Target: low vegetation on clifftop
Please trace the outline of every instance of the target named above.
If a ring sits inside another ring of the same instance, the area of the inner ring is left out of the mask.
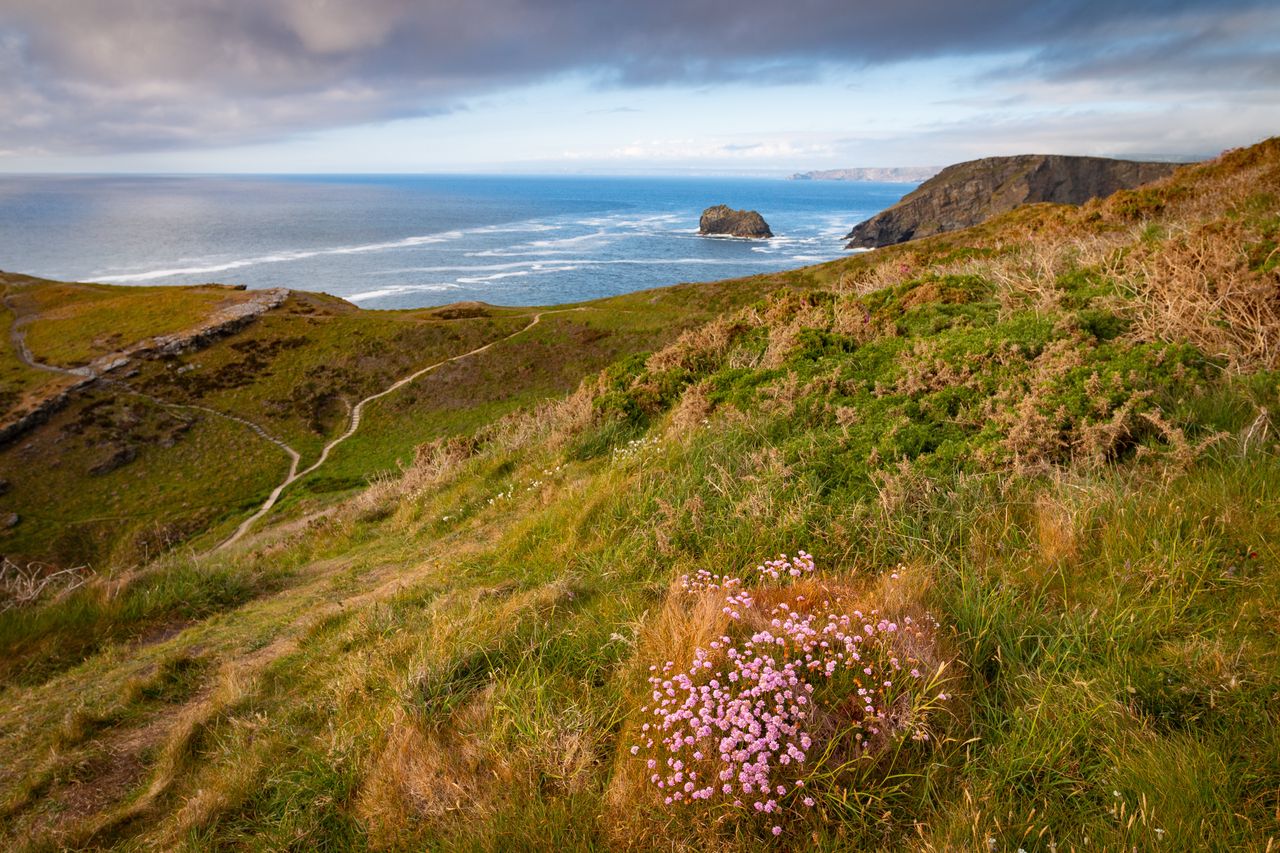
[[[874,850],[1259,849],[1280,843],[1280,140],[1272,140],[1081,207],[1030,205],[976,227],[777,276],[597,302],[599,328],[625,328],[708,293],[706,319],[584,365],[573,391],[486,409],[422,436],[411,409],[391,408],[378,435],[418,437],[400,470],[328,499],[317,491],[230,549],[107,566],[74,589],[0,613],[0,844],[16,849],[363,849]],[[289,410],[279,423],[305,437],[307,421]],[[486,324],[521,322],[496,310]]]

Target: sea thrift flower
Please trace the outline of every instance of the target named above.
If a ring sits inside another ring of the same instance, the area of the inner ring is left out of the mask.
[[[843,612],[837,599],[811,608],[797,595],[793,605],[781,602],[765,613],[741,579],[702,570],[679,579],[678,588],[687,595],[723,597],[722,614],[730,619],[726,634],[694,652],[688,666],[678,670],[673,660],[650,668],[650,705],[642,708],[644,743],[635,747],[663,759],[650,779],[657,788],[676,791],[663,801],[674,807],[712,800],[747,814],[784,815],[800,804],[811,809],[816,801],[804,793],[816,740],[808,728],[816,713],[838,709],[842,727],[864,753],[899,733],[920,742],[929,739],[921,720],[914,718],[910,684],[896,687],[891,672],[921,662],[905,652],[897,639],[904,629],[876,612]],[[801,550],[792,558],[784,555],[756,566],[757,584],[783,586],[816,570],[812,556]],[[925,636],[909,617],[900,620],[915,643]],[[771,827],[774,836],[782,833],[781,823]],[[658,761],[646,759],[651,770]],[[758,627],[748,633],[745,623]]]

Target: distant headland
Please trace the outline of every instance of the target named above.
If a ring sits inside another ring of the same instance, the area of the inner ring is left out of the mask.
[[[906,167],[873,167],[821,170],[796,173],[790,176],[789,180],[860,181],[867,182],[900,183],[917,183],[931,178],[945,167],[939,166],[908,166]]]

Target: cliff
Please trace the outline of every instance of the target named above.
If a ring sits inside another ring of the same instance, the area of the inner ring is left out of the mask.
[[[847,248],[874,248],[968,227],[1023,204],[1041,202],[1077,204],[1124,189],[1129,189],[1167,175],[1180,165],[1175,163],[1127,161],[1103,158],[1053,155],[1021,155],[980,159],[949,166],[902,199],[898,204],[855,226],[848,236]]]
[[[768,224],[757,211],[734,210],[725,205],[716,205],[705,210],[701,216],[699,234],[705,236],[730,236],[746,238],[769,238],[773,236]]]

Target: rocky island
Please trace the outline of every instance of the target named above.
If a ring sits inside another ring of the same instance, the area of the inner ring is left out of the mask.
[[[1039,202],[1078,204],[1124,189],[1129,189],[1165,176],[1181,165],[1176,163],[1131,161],[1093,157],[1050,155],[1021,155],[985,158],[949,166],[888,209],[852,228],[846,248],[876,248],[968,227],[1023,204]]]
[[[699,234],[703,236],[727,236],[758,239],[772,238],[773,234],[765,220],[757,211],[736,210],[722,204],[705,209],[701,216]]]

